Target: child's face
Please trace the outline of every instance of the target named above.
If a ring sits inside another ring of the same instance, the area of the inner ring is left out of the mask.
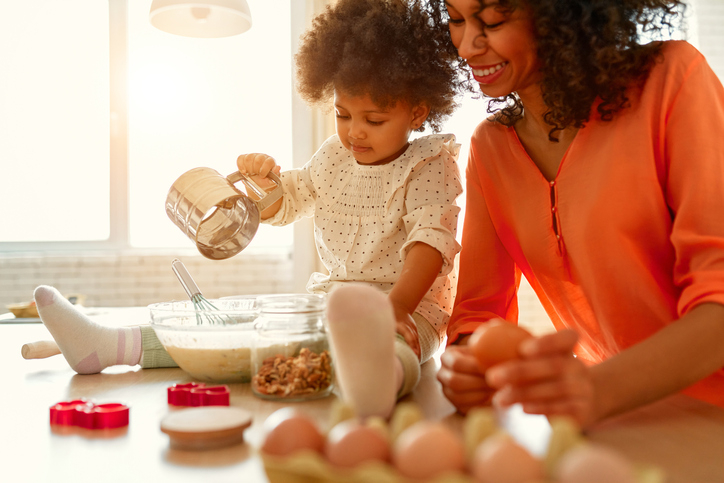
[[[386,164],[400,156],[406,149],[408,145],[408,138],[413,131],[422,125],[430,110],[423,106],[412,107],[403,102],[382,109],[372,101],[368,95],[354,97],[348,96],[339,91],[335,91],[334,103],[336,118],[336,131],[344,147],[350,151],[359,164],[370,165]]]

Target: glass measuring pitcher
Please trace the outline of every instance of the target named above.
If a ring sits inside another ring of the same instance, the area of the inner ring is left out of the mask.
[[[260,222],[260,213],[282,197],[283,191],[280,178],[274,173],[270,172],[267,176],[277,184],[273,191],[267,192],[261,188],[247,176],[237,171],[225,177],[212,168],[201,167],[190,170],[180,176],[172,185],[166,199],[166,212],[169,217],[196,245],[200,253],[207,258],[214,260],[227,259],[237,254],[247,247],[256,233]],[[253,200],[233,185],[240,181],[258,196],[259,200]]]

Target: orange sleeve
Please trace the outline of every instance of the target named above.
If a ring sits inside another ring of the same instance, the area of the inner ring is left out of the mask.
[[[686,313],[700,303],[707,302],[724,303],[724,145],[721,138],[724,133],[724,88],[702,55],[698,55],[685,71],[683,81],[676,84],[678,90],[664,95],[670,95],[672,100],[665,115],[665,149],[668,172],[666,187],[667,202],[673,212],[674,221],[671,236],[676,255],[674,270],[674,283],[682,289],[677,308],[680,316]]]
[[[518,312],[517,289],[520,278],[520,272],[498,237],[489,214],[478,171],[479,164],[476,160],[485,154],[476,149],[476,139],[480,129],[472,137],[466,173],[466,213],[464,219],[459,267],[459,276],[455,303],[448,327],[448,344],[455,342],[460,336],[471,333],[483,322],[496,318],[503,318],[512,322],[517,322]]]

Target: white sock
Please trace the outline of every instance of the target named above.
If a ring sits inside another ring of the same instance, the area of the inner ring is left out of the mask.
[[[141,332],[139,327],[107,327],[94,322],[80,312],[54,288],[49,286],[40,286],[35,289],[34,297],[41,320],[52,335],[63,355],[71,367],[79,374],[90,374],[97,373],[110,366],[119,364],[130,365],[138,364],[141,356]]]
[[[334,290],[329,296],[327,306],[327,316],[330,340],[334,356],[335,370],[343,398],[359,417],[378,416],[386,418],[390,416],[396,402],[396,397],[400,382],[396,367],[397,362],[394,350],[395,332],[395,322],[393,309],[385,294],[369,286],[349,284]]]

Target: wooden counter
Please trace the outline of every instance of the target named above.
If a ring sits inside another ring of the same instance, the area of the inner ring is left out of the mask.
[[[41,360],[25,361],[19,352],[23,343],[51,338],[42,324],[16,324],[0,323],[0,357],[3,384],[0,410],[0,480],[11,482],[192,482],[204,481],[244,483],[267,482],[264,471],[255,449],[260,444],[260,426],[266,417],[284,404],[261,400],[252,395],[248,384],[231,384],[231,405],[243,407],[254,414],[254,422],[244,435],[248,443],[213,451],[187,452],[169,449],[168,438],[159,428],[161,419],[171,410],[167,404],[166,388],[172,384],[192,381],[181,369],[162,369],[142,370],[137,367],[114,367],[96,375],[76,375],[61,356]],[[590,439],[607,444],[622,451],[635,461],[657,466],[665,471],[670,483],[724,483],[724,410],[681,396],[676,396],[666,400],[601,424],[590,433]],[[74,428],[66,431],[53,430],[49,423],[49,407],[55,403],[79,398],[93,399],[97,403],[122,402],[130,406],[130,423],[127,428],[105,432],[96,432]],[[440,361],[433,360],[423,366],[423,378],[417,390],[408,398],[419,403],[428,419],[445,419],[460,425],[461,418],[442,394],[435,376]],[[329,410],[335,396],[326,399],[295,404],[323,424],[327,423]]]

